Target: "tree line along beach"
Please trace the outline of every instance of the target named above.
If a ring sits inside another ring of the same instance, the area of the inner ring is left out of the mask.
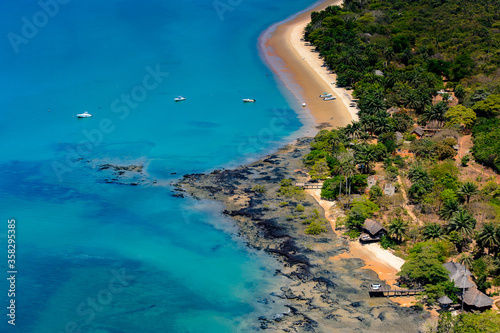
[[[464,147],[472,148],[470,133],[477,117],[497,116],[500,105],[496,99],[499,88],[491,83],[488,94],[481,88],[466,91],[462,86],[473,73],[462,73],[451,61],[429,60],[427,76],[429,95],[421,98],[423,105],[396,99],[373,102],[373,108],[384,114],[385,124],[368,122],[367,105],[358,106],[350,88],[342,83],[314,46],[304,39],[304,30],[317,31],[326,17],[332,29],[354,29],[356,18],[365,20],[362,24],[368,25],[384,14],[347,0],[357,14],[330,7],[341,5],[343,1],[325,1],[269,28],[259,38],[260,52],[275,74],[292,93],[292,105],[304,105],[311,114],[320,133],[314,138],[300,138],[277,152],[247,166],[204,174],[186,175],[177,185],[177,197],[187,194],[196,198],[217,200],[224,204],[224,214],[233,217],[248,245],[275,255],[286,267],[276,273],[290,279],[290,283],[271,296],[287,300],[288,313],[272,318],[262,316],[259,320],[261,328],[290,331],[346,331],[397,332],[404,326],[408,332],[433,331],[439,315],[438,331],[445,321],[458,327],[461,321],[472,327],[475,320],[485,323],[493,312],[476,316],[463,313],[451,320],[447,305],[460,312],[460,306],[476,310],[497,309],[498,292],[495,267],[500,239],[487,243],[489,228],[493,236],[500,228],[493,209],[489,208],[486,219],[469,201],[471,197],[498,187],[498,178],[491,169],[486,183],[484,168],[479,171]],[[386,288],[406,288],[423,295],[383,299],[371,299],[367,292],[381,287]],[[411,41],[405,41],[398,58],[388,52],[396,71],[420,71],[410,66],[406,57],[412,57]],[[371,239],[366,224],[373,215],[384,221],[383,232],[377,239],[385,245],[363,244],[362,240]],[[444,181],[447,167],[456,183],[442,185],[434,207],[425,212],[424,197],[431,198],[431,188]],[[429,252],[436,261],[423,264],[440,275],[433,281],[427,276],[414,277],[416,266]],[[471,290],[460,290],[449,263],[470,276]],[[366,85],[388,80],[378,68],[369,74]],[[334,95],[336,103],[326,103],[319,95],[323,93]],[[304,190],[302,185],[311,179],[320,185]],[[484,302],[467,301],[468,294],[482,298]],[[484,254],[480,244],[489,244],[490,251]],[[357,92],[358,97],[371,88],[363,86]],[[462,55],[455,58],[455,64],[464,62]],[[453,205],[457,208],[446,215],[444,211]],[[433,149],[429,154],[422,145],[426,144]],[[368,232],[367,238],[358,238],[361,232]],[[420,183],[415,173],[427,178]],[[367,32],[362,38],[368,39],[373,36]],[[342,23],[335,13],[346,18]],[[313,11],[317,18],[310,24]],[[475,150],[475,158],[482,158]],[[362,147],[354,149],[347,144]],[[441,68],[432,67],[439,63]]]

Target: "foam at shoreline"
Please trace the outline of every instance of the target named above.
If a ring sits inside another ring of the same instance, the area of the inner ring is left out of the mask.
[[[336,82],[336,77],[323,66],[323,62],[315,52],[313,47],[305,45],[301,38],[303,30],[310,20],[311,12],[321,10],[332,5],[339,5],[342,1],[337,0],[328,0],[330,1],[319,2],[296,14],[284,20],[273,25],[263,32],[259,38],[259,50],[262,57],[281,81],[291,94],[285,94],[288,98],[299,116],[304,114],[300,110],[308,110],[318,124],[322,124],[332,128],[346,125],[353,120],[357,120],[357,108],[348,107],[352,100],[351,93],[344,89],[336,87],[330,83]],[[335,102],[325,102],[317,96],[324,91],[331,92],[338,98]],[[303,102],[307,103],[307,109],[300,106]]]

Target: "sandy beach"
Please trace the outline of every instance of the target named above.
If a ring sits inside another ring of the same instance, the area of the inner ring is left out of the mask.
[[[331,82],[336,82],[336,76],[325,67],[323,61],[315,50],[302,39],[304,30],[310,20],[311,12],[322,10],[328,6],[341,4],[343,0],[327,0],[289,19],[272,26],[261,37],[261,45],[265,51],[264,55],[274,71],[299,100],[304,102],[318,124],[327,124],[331,128],[339,126],[344,126],[353,120],[357,120],[356,108],[349,107],[352,97],[351,91],[337,87]],[[358,242],[351,242],[349,245],[350,251],[330,259],[337,260],[352,258],[362,259],[365,264],[364,268],[374,270],[380,278],[390,285],[395,283],[404,260],[383,249],[377,244],[362,245]],[[320,190],[308,190],[307,192],[324,208],[326,217],[332,225],[332,229],[340,236],[335,230],[335,223],[336,217],[330,213],[330,209],[334,203],[320,199]],[[323,92],[328,92],[337,97],[335,101],[324,101],[317,96]]]
[[[372,270],[377,273],[380,279],[390,285],[395,284],[398,277],[396,274],[401,270],[401,266],[404,264],[404,260],[396,256],[391,252],[382,248],[377,243],[367,244],[364,245],[357,241],[349,243],[349,251],[330,258],[332,260],[336,260],[356,258],[363,260],[365,265],[363,268]],[[321,190],[306,190],[306,192],[312,196],[325,211],[325,218],[329,221],[334,232],[339,236],[341,236],[340,232],[336,230],[336,218],[335,214],[332,214],[332,207],[334,206],[335,202],[323,200],[320,195]]]
[[[351,92],[335,86],[336,76],[325,67],[323,61],[311,46],[302,39],[304,30],[310,20],[311,12],[322,10],[328,6],[341,4],[342,0],[327,0],[304,11],[286,20],[273,25],[262,34],[259,42],[262,54],[275,73],[284,83],[297,99],[297,109],[309,111],[317,123],[331,128],[348,125],[352,120],[357,120],[356,108],[348,106],[352,99]],[[332,93],[337,99],[333,101],[324,101],[318,96],[324,92]],[[300,109],[300,104],[304,102],[308,106]]]
[[[422,314],[415,309],[397,305],[395,301],[402,305],[411,305],[412,299],[394,298],[370,298],[369,291],[370,284],[383,282],[393,284],[403,260],[374,244],[364,246],[341,237],[335,227],[336,218],[340,213],[333,206],[333,202],[320,200],[318,190],[302,199],[280,196],[280,180],[285,179],[297,180],[299,176],[297,171],[303,167],[302,157],[310,150],[311,138],[301,138],[271,155],[246,166],[241,166],[232,170],[217,170],[209,174],[196,174],[186,175],[176,185],[176,196],[215,200],[223,204],[224,208],[223,214],[233,219],[237,226],[238,234],[250,248],[266,252],[275,257],[282,266],[276,270],[276,275],[282,278],[269,295],[269,300],[286,303],[283,316],[278,322],[269,317],[273,313],[265,312],[254,320],[263,329],[273,332],[398,332],[402,325],[409,332],[417,332],[423,321]],[[307,225],[301,216],[313,212],[315,208],[324,213],[332,225],[327,227],[327,232],[320,235],[309,235],[305,232]],[[263,192],[252,190],[256,184],[262,185]],[[303,213],[298,212],[297,207],[299,200],[304,208]]]

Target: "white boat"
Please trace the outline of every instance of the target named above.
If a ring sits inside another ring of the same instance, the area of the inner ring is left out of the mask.
[[[302,107],[306,107],[306,103],[302,103]]]
[[[80,118],[85,118],[92,117],[91,113],[90,115],[86,110],[85,112],[81,114],[77,114],[77,117]]]
[[[246,103],[253,103],[257,101],[254,99],[243,99],[243,102]]]
[[[182,96],[179,96],[173,99],[175,100],[173,101],[178,102],[186,100],[186,98]]]
[[[328,93],[326,93],[326,92],[322,94],[318,97],[323,98],[327,98],[332,97],[332,94]]]
[[[323,98],[324,102],[325,101],[335,100],[337,98],[335,97],[330,96],[330,97]]]

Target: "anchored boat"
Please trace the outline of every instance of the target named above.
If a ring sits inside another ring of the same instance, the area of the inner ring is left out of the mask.
[[[85,118],[92,117],[91,113],[90,115],[86,110],[85,112],[81,114],[77,114],[77,117],[80,118]]]

